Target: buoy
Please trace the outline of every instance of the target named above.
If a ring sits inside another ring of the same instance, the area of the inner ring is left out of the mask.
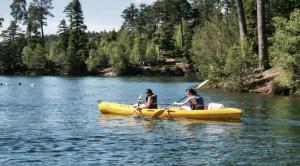
[[[20,85],[21,85],[21,83],[17,84]]]

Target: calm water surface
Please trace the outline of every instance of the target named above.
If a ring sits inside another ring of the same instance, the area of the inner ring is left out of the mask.
[[[0,165],[142,165],[267,165],[300,165],[300,98],[282,97],[271,97],[258,95],[230,93],[220,91],[203,89],[202,94],[208,102],[216,102],[223,103],[227,106],[239,107],[245,110],[240,122],[218,122],[194,120],[157,120],[119,116],[101,115],[97,108],[97,99],[126,103],[134,103],[139,95],[146,88],[151,87],[159,96],[159,102],[163,104],[171,103],[182,97],[186,88],[198,83],[180,78],[110,78],[88,77],[0,77],[0,82],[7,82],[10,86],[0,86]],[[30,87],[33,82],[36,86]],[[21,82],[21,86],[16,85]]]

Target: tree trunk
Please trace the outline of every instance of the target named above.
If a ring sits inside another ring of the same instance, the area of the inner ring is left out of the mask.
[[[268,55],[267,40],[265,34],[265,4],[264,0],[257,0],[257,20],[258,38],[258,48],[260,64],[260,70],[264,71],[270,68],[269,63]]]
[[[44,36],[43,21],[43,4],[42,0],[40,2],[40,13],[41,11],[40,16],[40,22],[41,34],[42,40],[44,43]]]
[[[157,46],[157,53],[158,53],[157,57],[157,61],[161,60],[160,59],[160,46]]]
[[[246,39],[247,33],[246,22],[245,15],[243,7],[243,3],[242,0],[235,0],[236,4],[238,18],[240,34],[240,41],[242,52],[244,51],[244,43]]]
[[[42,41],[43,39],[44,41],[44,35],[43,24],[43,20],[41,18],[40,22],[41,34]]]
[[[13,23],[13,27],[12,40],[12,45],[14,46],[16,34],[17,34],[17,25],[15,21]]]
[[[183,22],[181,17],[180,24],[181,38],[181,48],[183,48],[184,44],[184,40],[183,27]]]

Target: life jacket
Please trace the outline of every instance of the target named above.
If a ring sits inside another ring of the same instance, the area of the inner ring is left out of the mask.
[[[195,105],[196,104],[192,104],[191,100],[190,102],[190,106],[192,110],[204,109],[204,102],[203,97],[199,96],[194,96],[194,97],[196,100],[197,104]]]
[[[150,95],[152,96],[146,97],[146,103],[148,103],[148,98],[151,97],[153,100],[152,104],[148,107],[151,109],[157,109],[157,95]]]

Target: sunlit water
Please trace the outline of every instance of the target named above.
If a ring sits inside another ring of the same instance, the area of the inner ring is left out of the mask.
[[[218,122],[194,120],[155,120],[147,118],[136,118],[123,116],[101,115],[97,108],[97,99],[125,103],[134,103],[145,88],[152,88],[159,96],[159,102],[163,104],[171,103],[182,97],[185,89],[198,83],[180,78],[112,78],[90,77],[0,77],[0,82],[7,82],[10,86],[0,86],[0,165],[201,165],[205,164],[210,165],[300,165],[300,98],[282,97],[274,97],[250,94],[241,94],[205,89],[201,91],[207,102],[216,102],[223,103],[228,106],[241,108],[245,110],[240,122]],[[35,86],[30,86],[33,82]],[[19,81],[22,85],[18,85]]]

